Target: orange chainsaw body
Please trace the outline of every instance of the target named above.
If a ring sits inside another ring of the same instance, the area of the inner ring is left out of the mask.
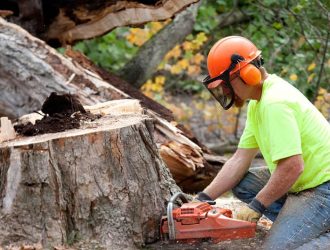
[[[185,203],[179,208],[174,209],[172,213],[173,215],[173,224],[176,240],[200,239],[207,238],[211,238],[215,243],[219,241],[255,237],[256,223],[238,220],[232,218],[232,211],[229,209],[220,208],[209,204],[205,202],[195,202],[193,203]],[[164,238],[169,232],[169,227],[167,217],[163,216],[161,223],[161,233]]]

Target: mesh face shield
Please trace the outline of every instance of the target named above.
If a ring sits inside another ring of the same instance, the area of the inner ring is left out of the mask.
[[[212,78],[208,75],[202,82],[203,84],[224,109],[227,110],[234,104],[235,98],[235,93],[230,83],[230,73],[235,67],[238,63],[244,60],[245,59],[241,56],[236,54],[233,54],[231,58],[231,63],[227,70],[226,70],[220,75],[213,78]],[[210,88],[211,85],[217,85],[217,87]]]
[[[228,80],[227,80],[220,78],[223,74],[219,76],[214,78],[210,78],[210,76],[207,76],[203,81],[204,86],[205,86],[212,95],[220,104],[225,110],[228,110],[234,103],[235,98],[235,94],[233,89],[229,81],[229,73],[228,76]],[[219,85],[217,87],[213,88],[208,88],[208,85],[212,83],[215,84]],[[224,82],[219,84],[217,83],[221,81],[223,81]]]

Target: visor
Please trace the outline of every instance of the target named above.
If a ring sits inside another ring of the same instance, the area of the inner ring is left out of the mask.
[[[204,85],[212,95],[220,104],[225,110],[227,110],[234,104],[235,96],[234,90],[229,82],[229,77],[228,75],[228,79],[223,79],[226,78],[223,73],[222,75],[212,78],[208,75],[202,82]]]

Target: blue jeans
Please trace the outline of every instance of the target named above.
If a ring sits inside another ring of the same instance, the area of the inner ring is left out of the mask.
[[[264,215],[274,222],[270,231],[263,245],[262,249],[299,249],[303,250],[326,249],[330,249],[330,233],[326,231],[330,230],[330,182],[327,182],[315,188],[306,190],[295,194],[289,194],[277,200],[265,211]],[[270,176],[270,174],[267,168],[256,168],[250,170],[237,186],[232,190],[235,196],[244,202],[249,203],[266,184]]]

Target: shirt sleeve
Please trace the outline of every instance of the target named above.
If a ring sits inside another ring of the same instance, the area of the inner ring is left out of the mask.
[[[254,133],[254,129],[253,120],[250,116],[251,112],[250,113],[250,108],[249,106],[247,113],[247,118],[242,136],[240,138],[239,145],[238,143],[238,148],[244,148],[248,149],[253,148],[258,148],[258,146]]]
[[[269,104],[265,110],[263,119],[268,130],[270,150],[271,159],[273,163],[277,164],[278,160],[302,153],[301,140],[300,131],[298,123],[296,118],[294,114],[294,110],[285,104],[276,104]]]

